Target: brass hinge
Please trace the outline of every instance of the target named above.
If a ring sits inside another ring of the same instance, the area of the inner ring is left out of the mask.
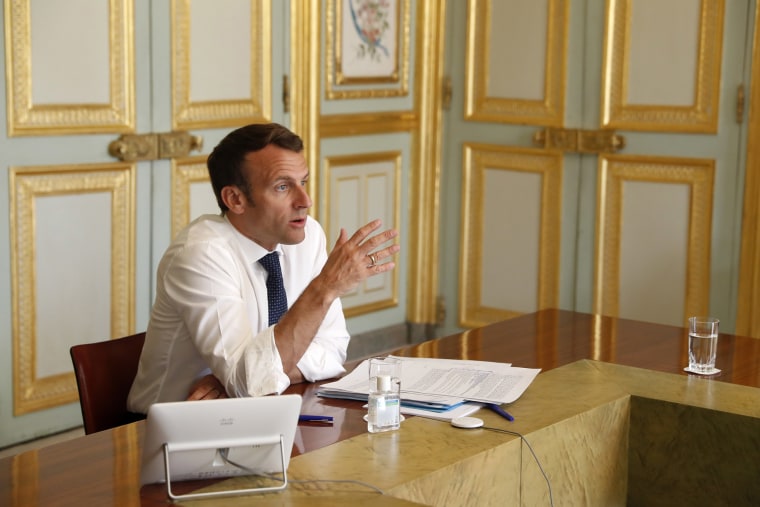
[[[736,116],[736,120],[739,124],[743,123],[744,114],[745,106],[745,92],[744,85],[742,82],[738,87],[737,93]]]
[[[117,139],[109,143],[108,151],[111,156],[123,161],[139,161],[177,158],[187,156],[192,150],[201,151],[203,144],[202,137],[183,131],[175,131],[164,133],[128,134],[122,135]]]
[[[609,153],[617,151],[625,147],[625,138],[611,130],[591,130],[548,127],[535,133],[533,137],[534,144],[540,147],[568,152],[587,153]]]
[[[290,112],[290,88],[289,79],[288,75],[283,75],[283,89],[282,96],[283,106],[283,110],[286,114]]]

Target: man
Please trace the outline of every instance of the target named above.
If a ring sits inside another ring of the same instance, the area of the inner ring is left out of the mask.
[[[258,396],[281,392],[292,383],[320,380],[342,374],[349,338],[339,298],[370,276],[393,270],[395,264],[387,259],[399,251],[399,245],[383,246],[398,235],[394,229],[372,235],[382,225],[378,219],[358,229],[350,238],[342,228],[331,254],[327,255],[325,231],[306,213],[313,203],[304,189],[309,176],[301,139],[280,124],[242,126],[225,137],[208,157],[207,165],[214,193],[223,215],[200,216],[176,237],[158,266],[156,295],[137,374],[128,399],[128,410],[145,414],[152,403],[231,396]],[[273,251],[280,264],[288,309],[277,322],[270,324],[267,282],[268,270],[259,261]]]

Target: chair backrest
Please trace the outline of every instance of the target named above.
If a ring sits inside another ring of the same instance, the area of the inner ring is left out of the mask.
[[[145,337],[145,332],[125,337],[101,342],[76,345],[70,348],[70,352],[75,373],[84,425],[85,435],[143,419],[145,415],[128,412],[126,404],[128,394],[135,377]]]

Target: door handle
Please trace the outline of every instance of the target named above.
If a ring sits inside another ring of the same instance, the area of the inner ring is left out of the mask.
[[[109,143],[108,150],[110,155],[122,161],[140,161],[177,158],[187,156],[192,151],[202,151],[203,141],[201,136],[193,135],[185,131],[174,131],[165,133],[127,134],[122,135],[117,139]]]
[[[625,138],[611,130],[591,130],[548,127],[536,132],[533,137],[534,144],[540,147],[568,152],[585,153],[612,153],[620,150],[625,147]]]

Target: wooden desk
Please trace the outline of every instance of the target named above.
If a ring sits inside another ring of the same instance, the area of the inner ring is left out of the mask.
[[[709,379],[686,374],[686,329],[556,310],[546,310],[399,350],[395,354],[412,357],[437,357],[511,362],[516,366],[541,368],[543,372],[510,410],[517,420],[510,424],[491,413],[477,413],[490,426],[519,431],[531,442],[551,478],[556,505],[624,503],[631,485],[657,484],[657,478],[650,478],[627,459],[632,449],[650,464],[658,460],[652,448],[641,450],[650,440],[665,445],[652,435],[687,418],[711,429],[718,419],[723,426],[716,436],[718,442],[730,441],[732,472],[743,495],[732,499],[760,499],[757,483],[760,449],[760,346],[760,340],[720,334],[717,365],[723,373]],[[410,417],[398,432],[368,435],[361,403],[317,398],[315,384],[300,384],[287,390],[304,396],[304,412],[334,416],[334,426],[300,424],[289,472],[291,479],[355,478],[383,488],[385,496],[354,486],[321,486],[322,493],[293,486],[283,493],[256,497],[257,504],[351,505],[360,501],[369,505],[457,504],[477,492],[482,503],[549,504],[546,485],[526,451],[519,461],[514,461],[523,449],[518,438],[484,430],[457,430],[442,422]],[[167,505],[162,485],[139,488],[140,448],[144,423],[136,423],[0,460],[0,505],[24,507],[34,505]],[[196,503],[207,505],[233,505],[252,501],[249,496]],[[610,477],[598,486],[594,473]],[[752,483],[739,476],[742,468],[752,477]],[[717,451],[717,459],[726,460],[725,452]]]

